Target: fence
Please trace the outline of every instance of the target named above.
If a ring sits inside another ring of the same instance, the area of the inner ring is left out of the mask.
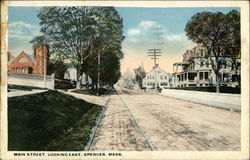
[[[29,75],[14,74],[8,73],[8,84],[18,85],[31,86],[43,88],[54,89],[55,81],[54,74],[53,74],[50,76],[46,76],[46,83],[43,76]]]

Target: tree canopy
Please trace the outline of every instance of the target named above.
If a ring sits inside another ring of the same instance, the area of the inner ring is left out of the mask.
[[[215,57],[210,59],[212,66],[214,73],[215,71],[216,78],[218,83],[216,84],[217,92],[219,92],[219,83],[220,81],[219,76],[219,72],[222,67],[220,61],[220,57],[227,56],[235,57],[240,54],[240,13],[235,10],[231,10],[228,14],[224,14],[220,12],[213,13],[211,12],[203,12],[195,14],[189,21],[186,25],[185,29],[187,37],[194,42],[203,46],[207,49],[207,57]]]
[[[111,77],[106,77],[105,81],[109,82],[114,77],[119,77],[120,73],[120,65],[119,60],[124,57],[121,48],[121,44],[124,38],[122,29],[123,27],[123,23],[118,13],[114,7],[94,7],[85,6],[81,7],[44,7],[39,11],[37,16],[40,20],[41,32],[42,35],[36,36],[31,42],[35,46],[42,43],[48,44],[50,48],[50,54],[61,54],[66,59],[70,60],[77,70],[77,76],[78,82],[80,82],[82,73],[85,72],[95,81],[98,69],[97,62],[97,55],[100,54],[101,58],[105,63],[101,63],[101,68],[106,68],[106,63],[110,64],[114,63],[113,67],[111,67],[102,74],[106,74],[109,72],[113,72],[117,76]]]

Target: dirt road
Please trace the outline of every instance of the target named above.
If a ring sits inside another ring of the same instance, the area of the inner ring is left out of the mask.
[[[173,98],[138,91],[120,90],[118,92],[134,115],[141,127],[145,132],[150,140],[157,150],[168,151],[195,151],[199,150],[204,151],[210,151],[214,150],[221,151],[233,151],[240,150],[240,113],[215,108],[189,102]],[[145,140],[126,109],[120,98],[117,94],[113,94],[107,106],[107,109],[99,127],[91,149],[92,150],[114,150],[127,151],[150,150]],[[96,99],[100,99],[97,96]]]

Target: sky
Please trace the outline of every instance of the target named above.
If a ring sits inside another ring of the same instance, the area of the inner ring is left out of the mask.
[[[219,11],[223,13],[227,13],[233,9],[240,11],[240,8],[231,8],[227,7],[221,8],[201,8],[203,7],[195,8],[151,8],[129,7],[116,7],[116,8],[123,20],[124,29],[123,30],[125,38],[122,44],[122,49],[125,57],[121,61],[121,72],[123,73],[128,69],[132,70],[143,64],[143,65],[147,73],[152,69],[154,64],[153,60],[148,55],[147,50],[156,48],[161,50],[161,55],[157,61],[160,68],[169,73],[172,73],[172,67],[173,63],[182,61],[182,56],[185,51],[194,47],[195,45],[192,41],[187,39],[184,29],[186,24],[195,13],[206,11],[215,12]],[[37,13],[40,9],[40,7],[9,7],[9,23],[8,40],[10,53],[15,57],[17,56],[23,51],[32,57],[33,53],[32,46],[29,42],[32,38],[39,34],[40,27],[39,26],[39,20],[37,17]]]

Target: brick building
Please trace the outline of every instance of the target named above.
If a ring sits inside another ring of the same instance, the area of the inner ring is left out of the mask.
[[[44,75],[44,71],[47,75],[47,66],[49,58],[47,46],[40,46],[36,48],[34,52],[34,62],[25,52],[21,52],[8,67],[8,71],[9,73],[22,74],[27,74],[40,75]]]

